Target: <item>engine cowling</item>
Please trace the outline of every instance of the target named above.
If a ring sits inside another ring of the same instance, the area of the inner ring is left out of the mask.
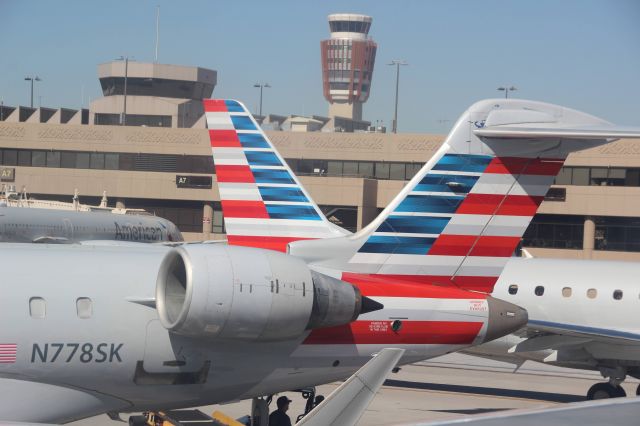
[[[197,245],[186,245],[171,250],[162,262],[157,280],[156,293],[156,305],[160,319],[165,328],[178,334],[227,340],[268,341],[295,339],[311,329],[347,324],[356,319],[361,312],[362,298],[358,289],[347,283],[310,270],[305,262],[295,257],[274,251],[219,244],[201,244]]]

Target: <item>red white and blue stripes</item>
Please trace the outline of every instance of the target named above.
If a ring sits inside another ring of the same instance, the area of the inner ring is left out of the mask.
[[[259,127],[251,115],[241,103],[231,100],[204,100],[204,106],[226,229],[229,244],[257,247],[286,251],[287,243],[298,240],[333,237],[341,235],[327,220],[299,183],[295,176]]]
[[[16,362],[17,356],[17,344],[13,343],[0,343],[0,364],[12,364]]]
[[[563,163],[563,159],[504,157],[489,155],[444,153],[432,167],[426,166],[412,182],[413,186],[367,239],[350,261],[356,270],[365,270],[394,281],[401,277],[403,282],[456,286],[467,289],[490,292],[509,258],[513,253]]]

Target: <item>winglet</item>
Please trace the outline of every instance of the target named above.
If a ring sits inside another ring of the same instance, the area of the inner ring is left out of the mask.
[[[319,405],[299,422],[295,426],[355,425],[356,424],[385,380],[390,371],[394,368],[404,352],[404,349],[394,348],[384,348],[378,354],[335,390]]]

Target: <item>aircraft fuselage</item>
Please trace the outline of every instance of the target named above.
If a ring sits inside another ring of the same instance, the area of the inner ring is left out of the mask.
[[[483,341],[489,326],[489,304],[494,302],[481,295],[476,298],[451,300],[429,296],[425,291],[417,297],[370,296],[385,305],[384,309],[364,314],[348,327],[307,331],[297,338],[280,341],[257,342],[187,336],[167,331],[159,319],[155,304],[158,269],[171,247],[142,245],[112,246],[3,244],[0,251],[6,271],[0,285],[0,322],[16,326],[3,328],[0,344],[9,345],[9,354],[0,365],[0,378],[62,386],[110,397],[122,403],[114,411],[162,408],[166,409],[216,403],[269,394],[339,380],[350,375],[384,347],[401,347],[407,349],[401,363],[408,363],[444,354]],[[221,245],[211,244],[200,249],[211,251],[212,266]],[[248,289],[252,283],[234,281],[228,285]],[[81,413],[86,417],[103,411]],[[461,328],[454,326],[456,322],[467,324]]]
[[[182,241],[182,237],[179,231],[173,223],[159,217],[142,215],[124,215],[102,212],[83,212],[48,209],[11,207],[0,207],[0,242],[23,242],[66,243],[93,240],[111,240],[129,242],[149,242]]]

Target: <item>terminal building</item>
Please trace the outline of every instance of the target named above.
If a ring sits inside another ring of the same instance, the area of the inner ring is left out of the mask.
[[[141,208],[174,222],[189,240],[223,239],[225,234],[208,133],[205,127],[201,100],[211,96],[217,81],[215,71],[201,68],[119,61],[100,65],[98,71],[104,97],[93,101],[89,110],[12,107],[4,106],[0,114],[0,177],[3,183],[24,187],[36,198],[69,201],[77,188],[82,203],[98,204],[105,190],[111,206]],[[292,115],[260,117],[264,128],[278,129],[265,132],[331,221],[351,231],[356,231],[371,222],[441,145],[445,135],[310,131],[335,122],[325,117],[304,118]],[[523,244],[534,256],[576,258],[640,260],[640,139],[623,139],[611,144],[573,154],[569,157],[524,237]],[[355,30],[366,32],[371,21],[362,20]],[[127,88],[125,109],[125,79]]]

